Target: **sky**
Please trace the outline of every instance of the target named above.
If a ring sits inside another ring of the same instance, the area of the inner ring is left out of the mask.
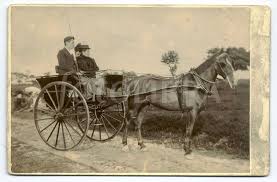
[[[42,75],[46,72],[55,73],[54,65],[57,65],[57,54],[59,50],[63,48],[63,38],[68,35],[74,35],[76,44],[79,42],[87,44],[92,47],[91,56],[94,57],[101,70],[109,69],[130,71],[134,71],[140,73],[149,73],[165,75],[169,75],[169,70],[167,66],[160,62],[162,54],[170,50],[174,50],[179,54],[180,60],[177,73],[186,72],[192,67],[196,67],[205,60],[207,50],[214,47],[227,47],[232,46],[239,47],[243,47],[249,50],[249,37],[250,15],[248,9],[244,8],[208,8],[138,7],[13,7],[11,17],[11,53],[12,72],[27,72],[37,75]]]

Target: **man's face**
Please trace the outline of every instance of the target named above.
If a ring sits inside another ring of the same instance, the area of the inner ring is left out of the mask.
[[[82,51],[83,55],[87,56],[88,58],[90,55],[90,49],[87,49]]]
[[[70,49],[70,50],[74,48],[75,46],[74,39],[69,40],[66,44],[68,49]]]

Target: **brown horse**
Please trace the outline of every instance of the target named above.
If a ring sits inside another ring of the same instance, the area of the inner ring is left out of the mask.
[[[233,70],[234,71],[233,65],[234,63],[229,55],[221,50],[203,63],[195,69],[190,71],[189,73],[179,75],[175,78],[171,78],[159,77],[151,75],[145,75],[134,78],[126,82],[129,98],[128,96],[126,107],[126,113],[125,128],[122,141],[123,145],[126,146],[127,142],[128,129],[129,123],[133,121],[136,125],[138,137],[138,144],[141,148],[145,148],[141,133],[141,127],[147,106],[152,105],[164,110],[186,112],[187,112],[190,120],[186,121],[184,132],[184,146],[185,154],[189,154],[192,152],[191,147],[191,137],[195,121],[198,115],[203,108],[208,96],[211,92],[211,89],[215,82],[218,74],[227,80],[232,89],[234,86]]]

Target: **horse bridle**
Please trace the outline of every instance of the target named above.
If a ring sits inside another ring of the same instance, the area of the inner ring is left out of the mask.
[[[213,85],[213,84],[217,83],[215,81],[211,81],[206,79],[202,77],[193,69],[192,69],[188,72],[193,75],[195,79],[199,80],[200,84],[199,85],[201,89],[205,91],[207,95],[212,95],[212,94],[211,90],[206,88],[203,82],[203,81]],[[183,99],[183,91],[184,73],[181,77],[181,81],[179,81],[179,84],[177,88],[177,99],[178,97],[179,106],[182,112],[184,112]],[[223,77],[224,79],[228,78],[228,76],[226,72],[225,72],[221,66],[218,61],[216,63],[219,67],[221,72],[224,74]],[[229,61],[227,57],[226,60],[228,64],[230,64],[232,69],[234,70],[234,69],[232,65]]]
[[[223,76],[222,76],[225,80],[227,76],[228,78],[228,75],[223,69],[219,62],[218,61],[216,62],[220,69],[220,71],[225,75]],[[230,65],[233,71],[234,71],[233,65],[231,64],[227,56],[225,59],[228,65],[229,64]]]
[[[199,83],[200,88],[206,92],[206,94],[211,95],[212,95],[212,91],[211,93],[210,89],[207,89],[204,84],[203,81],[209,83],[209,84],[213,84],[217,83],[215,81],[211,81],[206,79],[202,77],[193,69],[192,69],[188,72],[194,76],[194,78],[199,78],[196,80],[200,80],[198,82],[200,81],[200,85]],[[179,104],[180,107],[183,112],[183,97],[182,92],[183,94],[183,89],[184,73],[181,77],[181,81],[178,82],[182,84],[179,84],[177,88],[177,93]],[[225,79],[227,78],[228,80],[228,75],[223,69],[219,62],[217,60],[216,64],[219,66],[220,70],[223,74],[223,78]],[[232,65],[229,61],[228,58],[225,58],[227,63],[231,65],[232,70],[234,70],[233,66]]]

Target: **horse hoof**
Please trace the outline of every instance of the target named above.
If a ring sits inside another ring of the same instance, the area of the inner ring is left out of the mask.
[[[142,151],[147,151],[147,149],[146,144],[145,146],[142,142],[142,144],[139,144],[141,152]]]
[[[185,154],[185,158],[189,160],[193,160],[194,159],[194,155],[192,154]]]
[[[146,146],[142,147],[139,149],[144,152],[148,151],[148,148],[147,150]]]
[[[124,145],[122,148],[122,151],[127,152],[129,151],[129,149],[128,145]]]

